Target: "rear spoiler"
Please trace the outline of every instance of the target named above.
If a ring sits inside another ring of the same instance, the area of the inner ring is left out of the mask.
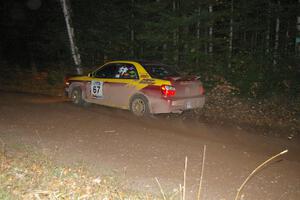
[[[186,76],[184,77],[167,77],[168,80],[173,81],[195,81],[200,79],[200,76]]]

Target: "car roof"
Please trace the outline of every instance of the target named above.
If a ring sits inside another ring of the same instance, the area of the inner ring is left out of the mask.
[[[160,64],[158,65],[164,65],[160,62],[154,61],[143,60],[139,60],[134,59],[130,60],[113,60],[106,63],[110,63],[123,62],[134,62],[138,63],[142,65],[156,65]]]

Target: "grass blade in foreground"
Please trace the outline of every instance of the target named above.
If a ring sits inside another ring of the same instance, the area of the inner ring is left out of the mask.
[[[242,184],[237,191],[237,193],[235,199],[236,200],[238,200],[240,193],[246,184],[255,173],[261,168],[271,161],[280,156],[287,153],[288,151],[289,150],[285,150],[281,152],[270,158],[261,164],[251,172],[251,173],[245,180]]]

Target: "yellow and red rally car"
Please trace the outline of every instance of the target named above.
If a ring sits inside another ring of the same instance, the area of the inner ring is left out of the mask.
[[[164,113],[179,113],[186,110],[199,108],[203,107],[205,101],[204,90],[203,86],[198,77],[182,77],[170,67],[160,63],[140,61],[126,61],[122,60],[109,62],[94,71],[86,76],[69,77],[66,81],[66,86],[65,90],[67,95],[76,104],[94,103],[97,104],[125,109],[127,109],[137,116],[144,116],[149,114]]]

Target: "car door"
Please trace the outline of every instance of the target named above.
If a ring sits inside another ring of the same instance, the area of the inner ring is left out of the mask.
[[[111,100],[110,93],[110,79],[111,79],[115,76],[116,72],[115,69],[116,71],[115,65],[107,64],[92,73],[91,78],[92,76],[91,81],[87,86],[87,97],[88,101],[93,103],[105,105],[110,105]]]
[[[128,108],[129,103],[129,99],[136,91],[136,86],[138,82],[139,78],[136,68],[133,64],[127,63],[111,63],[104,66],[92,73],[92,79],[89,88],[90,92],[89,93],[89,101],[95,103],[110,106],[122,108]]]
[[[137,92],[136,85],[138,84],[139,76],[136,68],[133,64],[127,63],[114,63],[115,72],[114,77],[107,82],[109,82],[108,87],[109,88],[110,104],[113,106],[127,109],[129,105],[129,100],[132,95],[133,94]]]

